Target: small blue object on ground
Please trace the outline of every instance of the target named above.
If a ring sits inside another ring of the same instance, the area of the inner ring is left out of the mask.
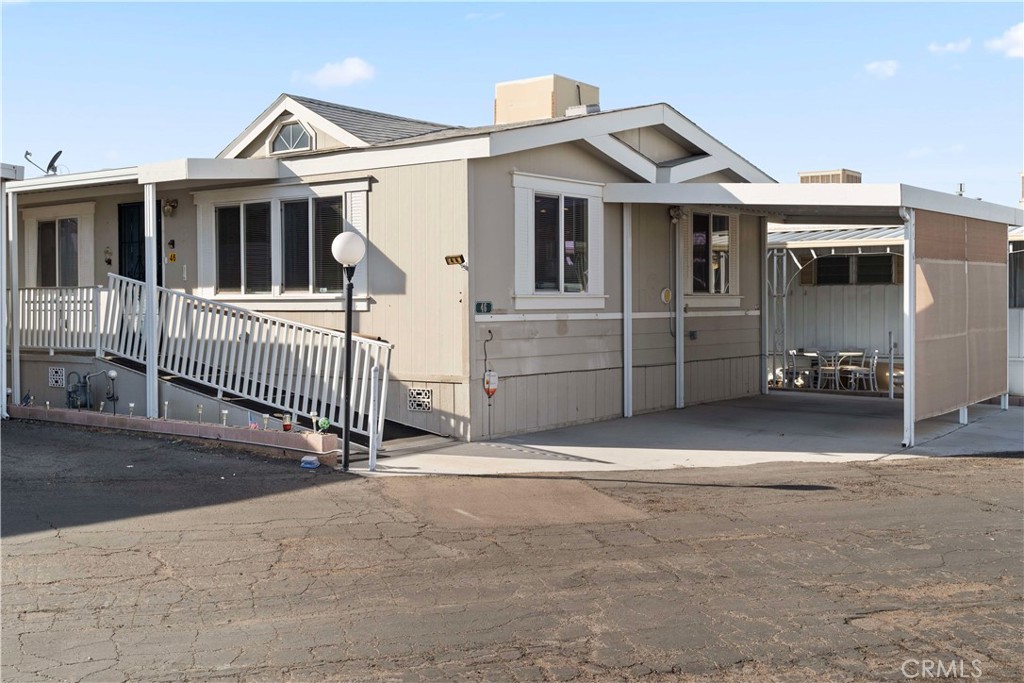
[[[300,465],[303,468],[314,469],[320,467],[320,462],[317,456],[313,455],[307,455],[302,457]]]

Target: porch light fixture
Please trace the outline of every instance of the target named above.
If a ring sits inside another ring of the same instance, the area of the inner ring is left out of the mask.
[[[465,257],[461,253],[456,255],[451,255],[445,256],[445,261],[447,265],[461,265],[465,264]]]
[[[331,246],[332,257],[343,267],[346,282],[345,287],[345,347],[344,360],[345,368],[343,380],[343,446],[342,471],[347,472],[349,468],[350,454],[350,443],[351,411],[350,407],[352,360],[351,338],[353,298],[353,279],[357,265],[365,257],[366,245],[362,238],[354,232],[349,231],[338,234],[334,239]]]
[[[162,203],[162,211],[164,216],[169,217],[173,216],[178,206],[178,199],[164,199]]]

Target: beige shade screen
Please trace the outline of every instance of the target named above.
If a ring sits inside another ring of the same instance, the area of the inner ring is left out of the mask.
[[[916,298],[915,365],[915,421],[935,416],[1005,393],[1007,389],[1007,295],[1006,226],[957,216],[918,210],[915,219],[915,251],[914,255]]]

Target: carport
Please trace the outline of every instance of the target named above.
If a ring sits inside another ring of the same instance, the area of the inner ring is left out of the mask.
[[[618,183],[605,186],[604,201],[622,203],[627,211],[632,204],[682,205],[741,209],[776,223],[848,225],[904,225],[903,294],[904,364],[903,447],[915,445],[915,423],[931,417],[957,411],[960,424],[967,424],[967,406],[998,397],[1007,406],[1007,227],[1024,224],[1024,213],[1019,209],[905,185],[821,184],[750,184],[732,183],[634,184]],[[769,330],[762,314],[762,393],[767,393]],[[680,296],[676,300],[675,318],[682,324],[686,312]],[[683,345],[676,345],[676,368],[684,368]],[[762,312],[768,309],[768,293],[762,277]],[[628,314],[623,317],[627,331],[632,323]]]

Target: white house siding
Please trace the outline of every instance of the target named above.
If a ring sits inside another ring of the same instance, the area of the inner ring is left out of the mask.
[[[1008,372],[1009,393],[1018,396],[1024,395],[1024,309],[1011,307],[1008,311],[1008,322],[1009,326],[1008,339],[1009,343],[1008,352],[1009,374]]]

